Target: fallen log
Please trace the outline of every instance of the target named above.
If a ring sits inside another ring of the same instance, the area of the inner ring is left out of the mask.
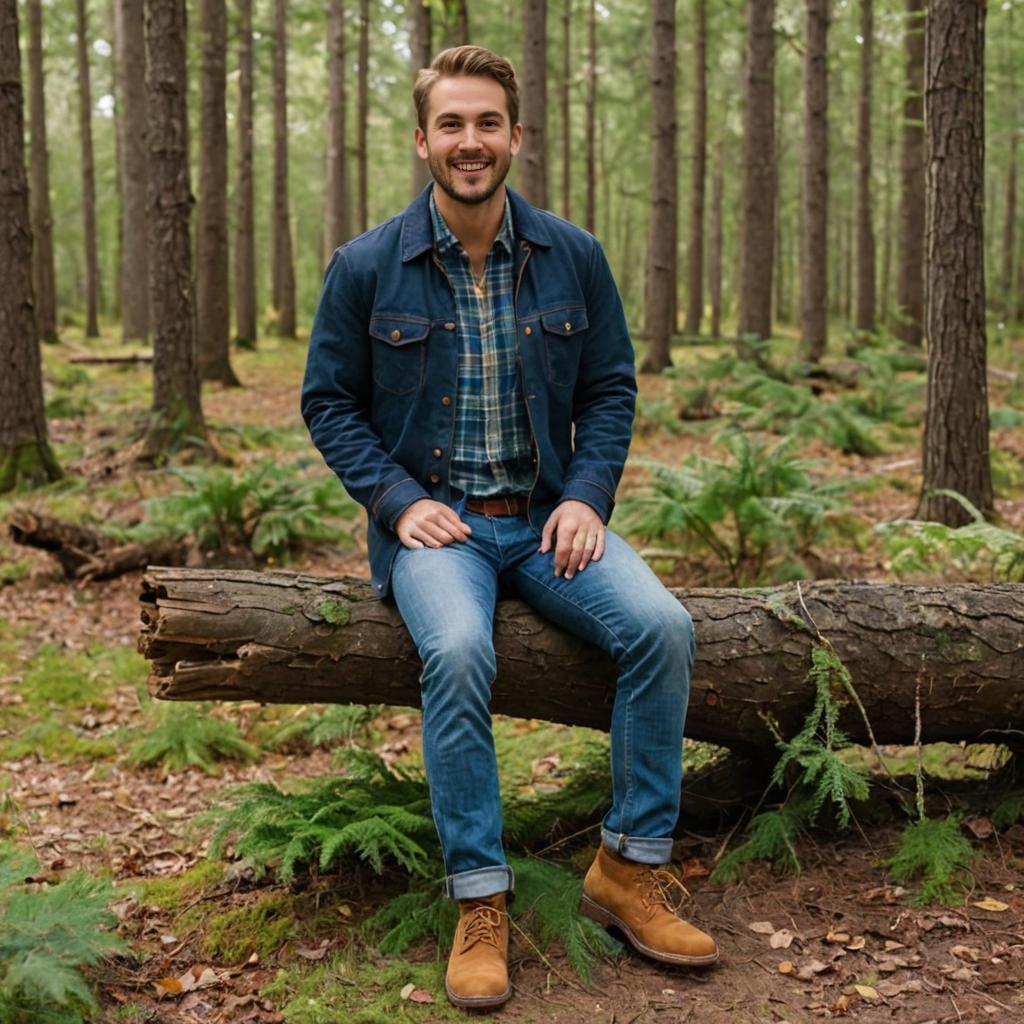
[[[674,589],[693,617],[699,646],[686,728],[687,736],[760,755],[770,754],[774,743],[763,716],[771,716],[784,736],[796,733],[813,702],[814,688],[805,680],[819,629],[847,666],[878,743],[910,743],[915,734],[915,694],[920,691],[922,740],[1001,742],[1024,732],[1024,584],[921,586],[819,581],[771,589]],[[156,698],[172,700],[419,704],[419,659],[394,607],[373,597],[367,581],[354,578],[328,579],[282,572],[149,567],[142,585],[140,651],[151,661],[150,690]],[[520,601],[501,601],[494,621],[498,671],[491,707],[495,713],[608,729],[616,674],[607,656],[541,618]],[[863,717],[850,700],[840,724],[856,742],[869,740]]]
[[[154,354],[150,351],[133,353],[125,355],[109,355],[77,354],[70,357],[69,362],[73,364],[133,364],[152,363]]]

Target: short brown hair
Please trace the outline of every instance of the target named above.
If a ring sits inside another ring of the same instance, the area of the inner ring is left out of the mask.
[[[483,47],[471,45],[463,45],[444,50],[435,57],[430,66],[419,70],[413,91],[413,97],[420,129],[426,132],[426,124],[430,91],[439,79],[464,75],[488,77],[498,82],[505,92],[511,127],[519,121],[519,89],[514,67],[508,60]]]

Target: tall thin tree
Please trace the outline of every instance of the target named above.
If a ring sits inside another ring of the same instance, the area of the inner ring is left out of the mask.
[[[44,408],[41,362],[32,291],[32,234],[24,156],[24,106],[19,45],[17,0],[0,0],[0,224],[0,282],[0,365],[5,370],[0,376],[0,494],[20,486],[35,486],[59,478],[62,474],[49,446]]]
[[[351,236],[347,175],[345,61],[345,14],[343,0],[330,0],[328,27],[328,119],[325,185],[325,215],[324,262],[327,263],[334,249]]]
[[[746,48],[745,57],[739,287],[738,292],[738,351],[745,358],[752,356],[745,339],[752,337],[765,340],[771,336],[771,316],[775,194],[776,182],[774,151],[774,26],[775,0],[746,0]]]
[[[693,142],[693,154],[688,251],[688,286],[685,332],[690,335],[699,334],[703,311],[704,216],[706,165],[707,108],[707,55],[706,0],[693,0],[693,55],[694,65],[692,138]]]
[[[257,322],[253,156],[253,57],[252,0],[237,0],[239,85],[236,147],[237,161],[235,203],[236,225],[234,256],[235,333],[237,341],[252,348],[257,342]]]
[[[722,278],[724,243],[724,219],[723,215],[724,177],[724,147],[723,138],[719,136],[716,148],[715,161],[712,183],[711,235],[709,249],[708,284],[711,307],[710,332],[712,338],[721,338],[722,294]]]
[[[678,200],[677,196],[676,29],[675,0],[652,0],[652,33],[650,75],[651,99],[651,172],[645,324],[649,347],[642,368],[649,372],[659,372],[671,365],[670,345],[676,324],[677,236]]]
[[[857,272],[855,328],[860,335],[872,333],[875,328],[876,286],[875,245],[871,188],[872,167],[871,116],[874,42],[874,21],[873,0],[861,0],[861,16],[860,89],[858,101],[857,142],[858,157],[856,218],[857,226],[856,266]]]
[[[973,516],[946,491],[958,492],[984,514],[993,509],[986,372],[986,324],[983,234],[984,164],[984,45],[986,0],[930,0],[927,23],[924,100],[927,150],[926,289],[926,328],[928,343],[928,386],[923,442],[923,482],[918,517],[957,526],[970,522]]]
[[[596,232],[596,194],[597,190],[596,159],[596,112],[597,90],[597,31],[596,0],[589,0],[587,11],[587,49],[585,106],[584,112],[585,162],[586,188],[584,226],[592,234]]]
[[[231,365],[229,350],[230,328],[230,300],[228,274],[227,167],[226,72],[227,33],[226,0],[200,0],[201,59],[200,90],[201,119],[199,163],[199,189],[197,254],[198,349],[201,380],[221,381],[226,386],[238,386],[239,381]]]
[[[272,301],[277,314],[277,332],[281,337],[294,338],[296,334],[296,307],[294,265],[290,222],[288,180],[288,134],[286,57],[287,53],[287,0],[273,0],[273,84],[274,106],[274,144],[272,260]]]
[[[412,0],[411,5],[412,26],[411,31],[412,76],[414,84],[420,70],[429,66],[432,58],[433,30],[431,6],[427,0]],[[417,195],[426,185],[430,177],[427,163],[418,156],[415,147],[410,146],[412,165],[412,195]]]
[[[829,18],[829,0],[806,0],[806,43],[804,55],[804,131],[802,156],[801,337],[803,351],[809,361],[818,363],[824,353],[827,341],[827,276],[828,254],[827,218],[828,204],[828,156],[827,33]]]
[[[49,161],[47,146],[46,113],[42,37],[42,16],[40,0],[28,0],[26,8],[29,40],[28,52],[30,112],[30,207],[33,238],[33,259],[32,274],[36,308],[36,323],[40,339],[47,342],[57,342],[56,309],[52,212],[50,198]]]
[[[147,461],[160,460],[186,439],[206,439],[206,429],[202,411],[197,355],[190,227],[191,197],[188,142],[185,0],[146,0],[147,132],[150,171],[148,181],[149,265],[154,354],[152,415],[139,457]]]
[[[370,17],[369,0],[360,0],[358,55],[357,100],[357,147],[358,169],[358,223],[360,232],[365,232],[369,226],[368,209],[368,160],[369,74],[369,39]]]
[[[78,99],[81,166],[82,208],[84,233],[85,261],[86,337],[98,337],[99,275],[94,158],[92,131],[92,108],[88,46],[86,0],[76,0],[76,53],[78,80]]]
[[[571,103],[572,67],[571,36],[572,8],[573,0],[563,0],[562,23],[562,57],[560,91],[561,133],[562,158],[561,163],[561,216],[567,220],[571,220],[572,198],[572,136]]]
[[[925,184],[923,107],[924,43],[926,0],[906,0],[904,35],[905,47],[905,86],[903,110],[897,287],[895,334],[907,345],[920,346],[922,342],[922,327],[924,311],[924,272]]]
[[[546,121],[547,113],[547,0],[526,0],[523,4],[523,44],[524,54],[521,79],[522,91],[522,119],[523,125],[522,144],[518,159],[518,185],[525,198],[534,205],[546,209],[549,205],[548,194],[547,143]]]

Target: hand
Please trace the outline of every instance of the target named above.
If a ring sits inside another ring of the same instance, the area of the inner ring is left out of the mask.
[[[545,553],[551,549],[553,537],[555,541],[554,572],[556,577],[564,574],[566,579],[572,579],[577,570],[582,571],[590,561],[598,561],[603,554],[605,543],[605,527],[596,511],[582,501],[568,500],[557,506],[544,525],[539,553]]]
[[[455,541],[464,542],[472,531],[451,508],[440,502],[429,499],[419,499],[403,511],[395,526],[395,531],[403,545],[408,548],[420,548],[424,547],[439,548],[447,545]]]

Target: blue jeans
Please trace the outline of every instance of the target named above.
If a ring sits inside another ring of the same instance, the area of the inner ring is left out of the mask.
[[[651,864],[668,862],[679,808],[683,730],[695,647],[691,617],[627,543],[608,530],[604,556],[570,579],[554,576],[553,553],[538,554],[539,537],[524,518],[461,513],[473,531],[468,541],[439,548],[400,548],[393,567],[392,593],[422,659],[423,751],[435,820],[445,860],[445,894],[456,899],[483,897],[514,888],[514,878],[503,853],[501,803],[489,703],[497,663],[493,643],[493,618],[499,587],[522,598],[543,616],[603,649],[615,659],[619,672],[611,726],[612,804],[602,822],[602,843],[630,860]]]

